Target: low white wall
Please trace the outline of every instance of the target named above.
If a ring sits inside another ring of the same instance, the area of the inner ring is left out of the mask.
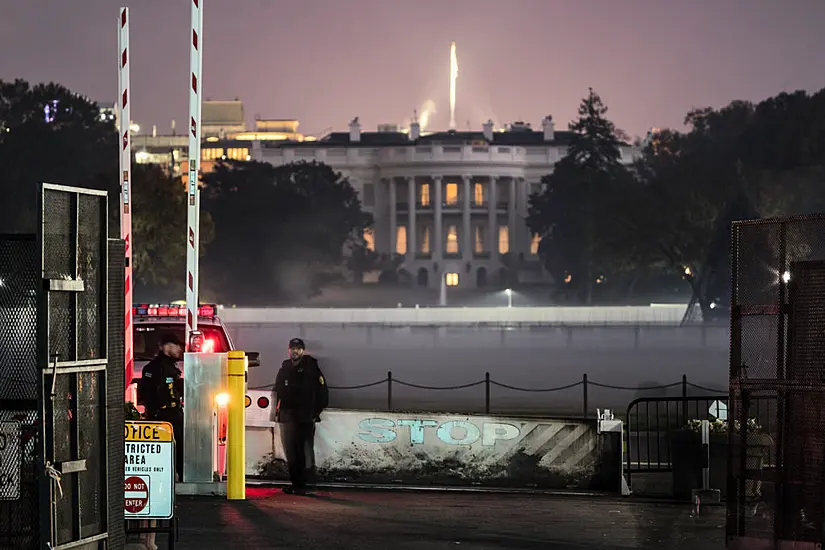
[[[226,324],[352,324],[431,325],[445,325],[454,324],[467,325],[499,323],[508,324],[680,324],[686,310],[686,304],[664,304],[644,307],[630,306],[602,307],[535,307],[415,308],[387,308],[365,309],[337,308],[221,308],[220,317]]]
[[[480,416],[409,414],[359,411],[327,410],[317,427],[315,445],[319,478],[335,481],[445,483],[521,486],[533,485],[550,488],[598,489],[598,439],[595,422],[546,419],[532,419]],[[277,425],[253,414],[247,416],[247,475],[262,475],[266,477],[285,478],[286,468]]]

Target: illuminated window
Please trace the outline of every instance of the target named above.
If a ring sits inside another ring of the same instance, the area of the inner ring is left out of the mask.
[[[474,201],[475,205],[479,206],[483,204],[484,200],[484,188],[483,184],[479,183],[474,183]]]
[[[422,235],[420,247],[420,252],[424,254],[430,254],[430,231],[428,226],[424,226],[422,231]]]
[[[476,226],[475,231],[475,253],[484,253],[485,249],[484,235],[485,233],[484,229],[480,226]]]
[[[458,183],[446,183],[445,203],[448,205],[456,205],[458,202]]]
[[[396,246],[395,244],[396,253],[402,255],[406,254],[407,250],[407,239],[406,226],[398,226],[396,232]]]
[[[220,148],[208,148],[202,150],[202,160],[214,160],[219,158],[224,155],[224,149]]]
[[[538,254],[539,250],[539,246],[541,239],[540,234],[534,234],[531,240],[530,247],[530,253],[534,255]]]
[[[509,251],[509,230],[508,226],[499,226],[498,238],[499,238],[498,246],[498,250],[500,254],[507,254]]]
[[[363,236],[365,243],[366,248],[371,251],[375,251],[374,230],[370,228],[364,231]]]
[[[459,277],[458,273],[445,273],[445,282],[446,286],[450,286],[454,287],[459,285]]]
[[[423,183],[420,188],[420,204],[423,206],[430,206],[430,185],[427,183]]]
[[[453,225],[447,227],[446,244],[446,253],[451,254],[457,254],[459,251],[457,227]]]

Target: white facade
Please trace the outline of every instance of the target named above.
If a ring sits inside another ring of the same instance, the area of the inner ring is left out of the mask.
[[[365,209],[374,215],[374,233],[368,237],[379,254],[404,256],[401,270],[406,271],[414,284],[438,289],[443,278],[448,286],[471,288],[503,283],[504,278],[521,282],[540,282],[547,279],[537,256],[538,237],[531,235],[526,223],[529,196],[539,190],[540,181],[566,153],[570,132],[554,132],[552,118],[546,117],[542,131],[533,131],[528,124],[516,123],[504,131],[493,131],[492,121],[485,124],[482,132],[444,132],[422,135],[416,123],[404,134],[383,126],[379,132],[362,132],[357,119],[351,121],[349,133],[334,133],[316,142],[254,142],[251,155],[254,160],[279,165],[300,161],[320,161],[342,173],[358,192]],[[622,152],[624,162],[631,163],[637,150],[627,145]]]

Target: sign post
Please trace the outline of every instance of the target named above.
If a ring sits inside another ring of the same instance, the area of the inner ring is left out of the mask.
[[[175,483],[175,445],[172,424],[165,422],[147,422],[127,421],[125,425],[125,480],[124,509],[126,519],[171,519],[174,515]]]

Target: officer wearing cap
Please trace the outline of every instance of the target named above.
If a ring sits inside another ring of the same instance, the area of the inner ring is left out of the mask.
[[[302,494],[306,492],[308,475],[314,467],[314,445],[315,423],[320,421],[320,415],[328,404],[328,388],[323,374],[316,359],[305,353],[306,347],[302,339],[296,338],[289,341],[289,359],[284,361],[277,375],[274,389],[276,406],[273,419],[279,423],[279,429],[288,467],[291,486],[283,490],[288,493]]]
[[[179,337],[170,333],[163,335],[159,342],[160,348],[156,357],[143,367],[141,379],[138,384],[138,402],[144,405],[146,419],[150,421],[168,422],[172,425],[175,439],[176,459],[176,469],[179,477],[183,474],[183,380],[181,371],[177,366],[177,362],[183,358],[184,344]]]

